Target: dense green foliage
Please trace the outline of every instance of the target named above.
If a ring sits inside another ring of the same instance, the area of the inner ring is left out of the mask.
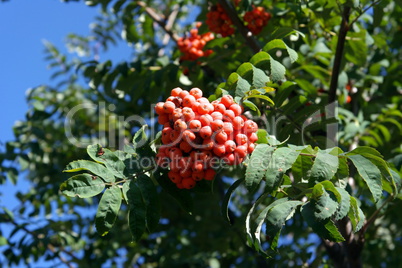
[[[182,61],[175,41],[196,26],[193,21],[205,22],[207,13],[214,1],[160,1],[92,0],[84,4],[101,9],[88,36],[68,35],[67,46],[73,53],[65,55],[50,43],[46,44],[46,56],[53,71],[51,84],[34,88],[27,94],[30,107],[25,120],[14,127],[15,140],[8,142],[0,154],[0,183],[23,176],[31,183],[31,189],[22,191],[17,196],[21,206],[1,209],[2,223],[13,229],[9,236],[0,236],[4,266],[20,264],[33,265],[40,257],[70,267],[109,267],[114,265],[128,267],[258,267],[275,266],[397,267],[402,257],[395,249],[402,246],[402,217],[397,209],[401,206],[402,120],[402,49],[402,1],[259,1],[243,0],[236,9],[231,1],[219,0],[230,15],[237,29],[235,34],[224,38],[217,36],[205,46],[215,52],[196,61]],[[220,170],[214,181],[201,183],[191,190],[179,190],[168,179],[164,171],[141,159],[152,159],[160,142],[152,105],[167,98],[174,87],[190,88],[198,86],[211,101],[229,93],[259,125],[257,147],[243,165]],[[270,21],[257,36],[249,35],[240,17],[253,6],[262,6],[271,13]],[[99,61],[96,46],[105,51],[111,46],[124,43],[134,48],[125,62]],[[198,31],[208,32],[204,22]],[[194,20],[194,10],[200,11]]]

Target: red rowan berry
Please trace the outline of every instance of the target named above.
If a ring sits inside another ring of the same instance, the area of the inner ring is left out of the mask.
[[[222,130],[218,132],[217,131],[215,135],[214,134],[215,141],[219,144],[224,144],[227,140],[228,138],[227,133]]]
[[[191,145],[186,141],[181,141],[179,146],[182,151],[186,153],[192,152],[190,151],[193,149]]]
[[[258,140],[258,137],[256,133],[249,133],[251,134],[247,135],[249,142],[254,143]]]
[[[251,154],[254,150],[255,148],[255,144],[254,143],[250,143],[247,148],[248,155],[249,154]]]
[[[206,139],[211,137],[212,133],[212,128],[209,126],[205,126],[201,127],[201,128],[199,132],[200,137],[201,135],[201,138]]]
[[[233,132],[233,127],[232,123],[228,122],[224,122],[223,125],[223,131],[225,131],[228,135],[229,138]]]
[[[183,133],[183,139],[189,143],[191,144],[191,141],[195,140],[196,137],[194,133],[190,130],[184,130]]]
[[[155,109],[154,107],[156,113],[159,115],[163,115],[165,112],[164,107],[163,109],[164,103],[165,102],[159,102],[155,105]]]
[[[226,108],[224,104],[220,103],[218,103],[214,108],[214,110],[221,113],[221,114],[225,114],[224,113],[226,110]]]
[[[201,172],[193,172],[192,175],[193,180],[198,181],[202,180],[203,179],[205,175],[204,176],[204,171],[199,171]]]
[[[235,163],[235,157],[234,153],[227,153],[223,158],[224,163],[226,163],[228,165],[234,165]]]
[[[183,106],[186,107],[191,107],[195,104],[196,100],[194,96],[192,95],[188,95],[184,97],[182,103]]]
[[[227,109],[234,103],[233,97],[230,95],[224,95],[225,96],[222,96],[221,101],[222,105],[223,103]]]
[[[222,113],[216,111],[211,113],[211,118],[212,116],[213,120],[218,120],[216,119],[221,120],[223,119],[223,117]]]
[[[241,115],[243,111],[242,106],[241,106],[238,104],[235,103],[233,104],[228,108],[234,112],[235,116],[239,116]]]
[[[214,146],[214,143],[212,139],[211,138],[208,138],[204,139],[202,146],[203,149],[206,150],[212,150]]]
[[[171,96],[173,96],[178,97],[181,91],[184,91],[179,87],[172,89],[171,92]]]
[[[204,165],[203,161],[199,160],[195,160],[197,161],[194,161],[192,168],[192,171],[195,172],[200,172],[204,169]]]
[[[198,99],[202,97],[203,95],[203,91],[202,93],[201,89],[197,88],[193,88],[189,91],[190,95],[192,95],[196,98],[194,99]]]
[[[215,119],[217,120],[212,121],[210,125],[212,129],[213,132],[220,131],[223,127],[223,121],[219,119]]]
[[[190,189],[194,187],[195,187],[196,182],[190,177],[186,178],[184,178],[181,183],[182,183],[183,187],[186,189]]]
[[[163,106],[163,108],[166,114],[167,113],[172,113],[176,107],[174,103],[170,101],[166,101]]]
[[[163,125],[168,122],[169,122],[169,115],[167,114],[161,114],[163,115],[159,115],[158,119],[158,123],[162,125]]]
[[[227,140],[224,145],[225,145],[225,149],[226,153],[230,153],[234,152],[234,151],[236,148],[236,143],[232,140]]]
[[[214,154],[220,157],[221,155],[222,157],[225,153],[225,145],[221,144],[216,144],[215,146],[214,144],[213,150]]]
[[[210,124],[213,120],[212,116],[208,114],[204,114],[206,115],[201,115],[199,119],[203,127],[204,126],[209,126]]]
[[[235,156],[236,154],[239,158],[243,158],[247,155],[247,151],[248,149],[246,145],[238,145],[235,150]]]
[[[237,144],[238,145],[242,145],[247,144],[248,140],[247,136],[244,134],[239,133],[239,135],[238,133],[235,137],[235,141]]]
[[[241,116],[236,116],[233,120],[233,127],[235,130],[239,130],[243,128],[244,126],[244,122],[243,118],[239,117]]]
[[[174,124],[174,129],[178,131],[183,131],[187,129],[187,125],[185,121],[180,119],[179,119],[175,121]]]
[[[231,122],[233,121],[235,117],[235,113],[231,110],[229,109],[225,111],[223,116],[223,120],[227,122]]]
[[[189,93],[187,90],[182,90],[179,94],[179,96],[183,101],[184,97],[185,97],[190,94]]]
[[[193,131],[193,132],[197,132],[200,131],[201,127],[201,122],[198,120],[191,120],[188,125],[189,129]]]
[[[205,170],[204,175],[205,173],[204,177],[205,175],[205,180],[213,180],[216,174],[215,170],[214,170],[210,168],[209,168]]]

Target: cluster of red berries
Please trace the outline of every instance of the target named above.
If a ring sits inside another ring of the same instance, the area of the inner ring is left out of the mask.
[[[168,177],[180,188],[190,189],[194,187],[198,180],[214,180],[215,170],[220,164],[233,165],[240,164],[249,153],[253,152],[257,138],[258,124],[242,115],[243,109],[240,105],[235,103],[231,95],[224,95],[221,99],[210,102],[207,98],[202,97],[202,91],[198,88],[192,88],[189,92],[175,87],[165,102],[156,103],[155,110],[159,116],[158,121],[163,127],[161,139],[163,145],[159,147],[156,157],[157,164],[162,167],[169,168]]]
[[[234,34],[235,30],[233,24],[231,20],[221,5],[217,4],[218,5],[213,6],[207,14],[207,18],[206,23],[211,31],[220,34],[224,37]],[[245,12],[243,19],[246,24],[246,26],[254,35],[258,35],[267,24],[271,17],[271,14],[265,11],[264,7],[254,7],[252,11]],[[239,1],[234,1],[236,6],[239,4]]]
[[[190,36],[182,37],[177,40],[177,44],[179,49],[183,54],[180,60],[185,60],[194,61],[201,57],[207,57],[214,51],[210,50],[203,50],[206,43],[214,39],[213,34],[209,32],[201,35],[198,34],[198,27],[200,27],[201,23],[197,23],[197,28],[190,30]]]
[[[254,7],[253,10],[246,12],[243,18],[246,23],[246,27],[255,35],[258,35],[267,24],[271,17],[271,14],[265,11],[266,10],[262,7]]]
[[[206,16],[207,16],[206,23],[211,31],[222,35],[222,37],[230,36],[230,35],[234,34],[235,30],[233,26],[233,24],[231,20],[223,8],[220,4],[216,4],[218,5],[213,6]]]

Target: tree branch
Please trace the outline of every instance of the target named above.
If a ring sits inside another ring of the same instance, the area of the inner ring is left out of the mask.
[[[343,59],[343,54],[345,43],[347,33],[350,28],[349,21],[350,13],[352,8],[346,5],[343,10],[341,26],[339,31],[337,44],[336,49],[335,56],[330,85],[328,103],[333,103],[336,99],[336,92],[338,84],[338,80],[340,72],[342,57]]]
[[[237,28],[245,40],[247,44],[252,50],[255,53],[259,52],[261,49],[260,45],[251,33],[245,26],[241,20],[239,18],[235,9],[232,4],[229,3],[225,0],[218,0],[218,1],[222,6],[233,23]]]
[[[171,29],[171,27],[166,24],[165,19],[155,12],[155,10],[149,7],[148,7],[146,3],[141,1],[137,1],[136,4],[141,7],[145,9],[145,12],[162,28],[176,43],[179,38]]]

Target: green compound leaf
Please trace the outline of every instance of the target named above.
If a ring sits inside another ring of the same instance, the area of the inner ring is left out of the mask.
[[[338,168],[339,164],[338,156],[333,154],[336,151],[338,151],[333,149],[335,148],[329,148],[331,149],[323,150],[319,150],[316,156],[316,158],[312,167],[310,176],[313,180],[317,182],[325,180],[330,180],[335,174]]]
[[[151,178],[146,175],[140,175],[137,180],[138,185],[141,191],[146,207],[146,222],[149,232],[153,232],[155,230],[159,223],[161,208],[160,200],[155,186]]]
[[[85,160],[77,160],[79,161],[74,161],[69,163],[63,172],[77,172],[82,170],[86,170],[102,178],[104,181],[109,182],[114,182],[115,178],[112,172],[111,172],[104,166],[96,162]]]
[[[95,218],[95,225],[98,232],[101,236],[105,236],[110,230],[113,226],[117,217],[121,204],[122,200],[122,196],[121,189],[115,185],[105,190],[100,201]]]
[[[314,211],[314,206],[313,202],[306,202],[301,208],[301,213],[303,217],[307,223],[313,230],[314,232],[324,239],[326,239],[335,242],[340,242],[345,241],[345,240],[338,230],[334,223],[329,219],[323,220],[321,221],[315,218]]]
[[[300,152],[287,147],[282,147],[277,149],[276,149],[272,155],[272,159],[269,163],[265,173],[266,181],[266,188],[268,192],[274,191],[280,184],[284,173],[289,169],[290,169],[299,156]]]
[[[103,191],[105,187],[105,183],[101,179],[91,175],[87,174],[80,174],[74,176],[70,178],[66,181],[61,184],[60,189],[63,194],[67,196],[73,197],[77,196],[81,198],[86,198],[91,197],[97,195]]]
[[[380,170],[369,160],[361,155],[353,155],[347,154],[347,156],[352,162],[356,168],[359,174],[366,183],[369,189],[373,196],[375,203],[379,200],[382,194],[382,178]]]
[[[239,187],[244,180],[244,178],[241,178],[233,183],[228,189],[222,201],[221,210],[222,215],[227,222],[230,223],[230,220],[228,212],[228,208],[230,200],[231,197],[233,192]]]
[[[125,197],[126,195],[129,207],[129,213],[128,218],[129,228],[132,235],[132,241],[139,241],[141,237],[145,231],[146,227],[146,207],[141,191],[139,187],[134,180],[129,181],[124,184],[128,184],[128,188],[123,186],[123,190],[126,190]]]
[[[265,175],[267,167],[270,162],[272,154],[274,148],[266,144],[257,144],[250,158],[249,164],[247,167],[245,177],[245,184],[249,191],[253,192],[256,190],[262,179]]]

